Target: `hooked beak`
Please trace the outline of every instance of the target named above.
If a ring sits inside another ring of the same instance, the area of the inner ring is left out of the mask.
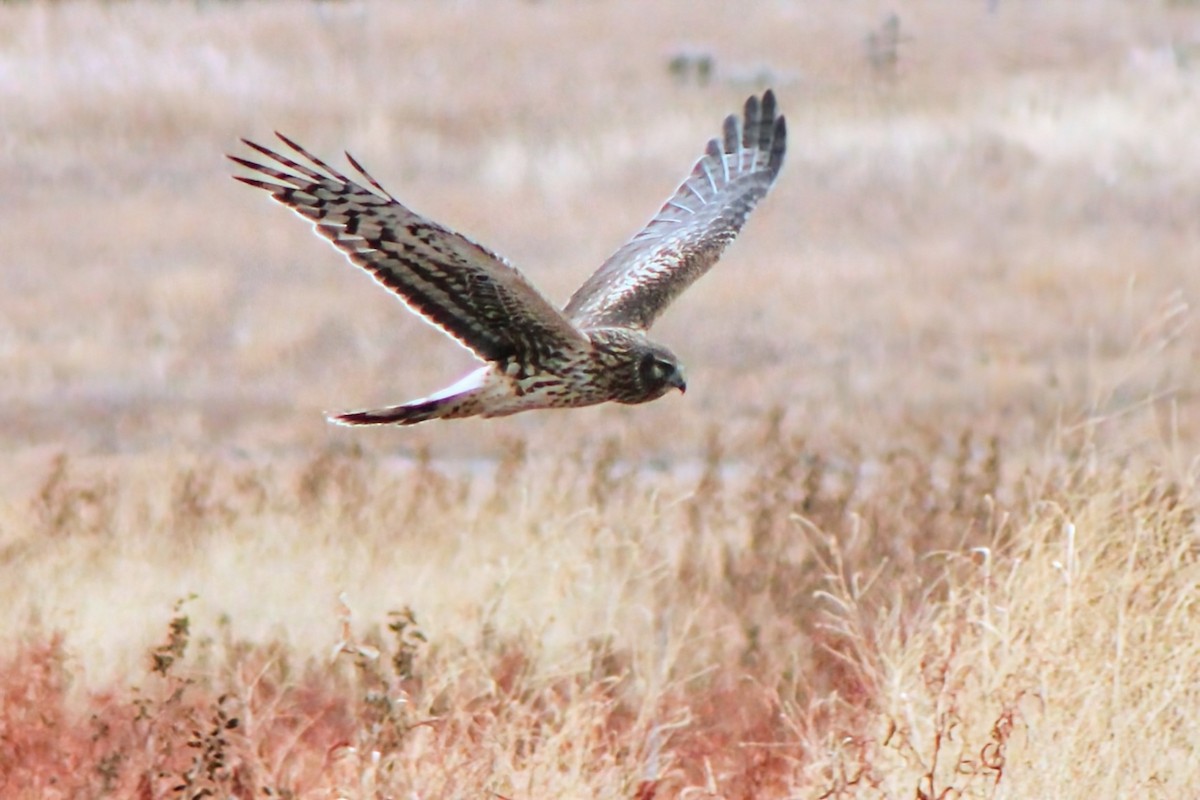
[[[679,390],[681,394],[685,394],[687,386],[685,377],[681,369],[675,372],[671,377],[670,384]]]

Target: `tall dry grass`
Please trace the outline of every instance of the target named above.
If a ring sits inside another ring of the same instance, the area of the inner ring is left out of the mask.
[[[703,472],[691,480],[635,472],[608,447],[575,454],[575,467],[541,463],[514,449],[501,487],[447,474],[429,462],[399,472],[361,454],[325,454],[285,480],[266,468],[175,468],[169,502],[151,511],[148,492],[97,484],[68,462],[59,464],[20,522],[51,540],[6,558],[31,578],[51,572],[93,580],[91,586],[45,586],[48,608],[61,593],[87,592],[113,625],[106,637],[129,645],[127,628],[150,616],[166,629],[108,682],[78,680],[103,665],[104,653],[68,646],[75,632],[29,623],[3,662],[0,762],[10,797],[104,791],[120,796],[252,796],[459,796],[469,794],[648,797],[705,793],[729,797],[1178,796],[1196,781],[1197,554],[1194,479],[1151,467],[1088,466],[1078,457],[1037,474],[1008,480],[995,441],[925,439],[872,464],[847,452],[819,454],[785,431],[772,430],[754,472],[729,471],[716,436]],[[206,583],[224,592],[152,605],[146,596]],[[131,572],[138,559],[159,574],[139,581]]]
[[[894,9],[876,4],[440,4],[24,3],[0,5],[0,376],[0,795],[7,797],[866,797],[1187,797],[1197,784],[1196,345],[1190,310],[1197,294],[1196,9],[1106,0],[1096,3],[905,4],[890,54],[877,51]],[[397,196],[505,252],[554,297],[562,298],[668,194],[724,114],[770,82],[783,100],[793,143],[783,178],[729,255],[654,331],[689,363],[689,395],[647,405],[368,433],[326,427],[322,409],[416,396],[453,378],[470,363],[281,212],[230,182],[221,154],[278,127],[327,157],[348,146]]]

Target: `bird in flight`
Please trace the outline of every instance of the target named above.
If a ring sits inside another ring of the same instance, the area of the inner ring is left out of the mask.
[[[256,174],[234,178],[259,189],[313,223],[317,232],[427,320],[457,340],[487,364],[450,386],[426,397],[398,405],[330,415],[330,421],[347,425],[409,425],[434,419],[504,416],[533,409],[579,407],[609,401],[634,405],[659,398],[672,389],[686,390],[684,370],[673,352],[646,337],[649,327],[672,300],[712,267],[772,185],[783,163],[787,131],[772,90],[746,100],[740,121],[735,114],[725,118],[721,137],[712,139],[686,180],[639,233],[615,252],[559,310],[504,258],[458,233],[412,211],[387,192],[348,152],[346,156],[359,178],[348,178],[282,134],[276,134],[291,153],[287,155],[243,138],[242,142],[265,159],[265,164],[232,155],[227,157]]]

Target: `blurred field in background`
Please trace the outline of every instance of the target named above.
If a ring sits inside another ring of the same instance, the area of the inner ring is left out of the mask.
[[[1200,783],[1200,668],[1195,461],[1200,433],[1199,344],[1189,311],[1200,289],[1200,10],[1188,2],[677,3],[13,3],[0,5],[0,543],[0,792],[12,797],[113,796],[500,797],[1184,797]],[[654,328],[688,365],[689,393],[653,403],[365,432],[328,427],[321,411],[412,399],[460,376],[472,358],[414,317],[283,210],[230,180],[223,154],[280,129],[337,165],[347,148],[399,199],[499,250],[560,301],[657,209],[745,95],[773,86],[789,119],[790,153],[779,183],[724,260]]]

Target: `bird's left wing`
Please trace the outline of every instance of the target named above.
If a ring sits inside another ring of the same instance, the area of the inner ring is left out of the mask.
[[[283,135],[276,134],[298,156],[299,161],[248,140],[242,142],[275,164],[267,165],[230,155],[230,159],[265,178],[234,176],[237,180],[267,191],[273,199],[313,222],[317,232],[420,314],[487,361],[504,362],[514,359],[526,363],[563,350],[588,349],[588,339],[502,257],[465,237],[413,212],[395,199],[347,153],[347,158],[367,186],[343,175]]]
[[[640,233],[614,253],[573,295],[563,312],[580,327],[623,326],[646,329],[673,299],[713,266],[728,244],[734,239],[757,202],[765,196],[780,170],[786,149],[785,118],[776,115],[776,96],[768,89],[760,99],[755,95],[746,100],[742,122],[732,115],[725,119],[722,138],[710,140],[706,151],[684,183]]]

